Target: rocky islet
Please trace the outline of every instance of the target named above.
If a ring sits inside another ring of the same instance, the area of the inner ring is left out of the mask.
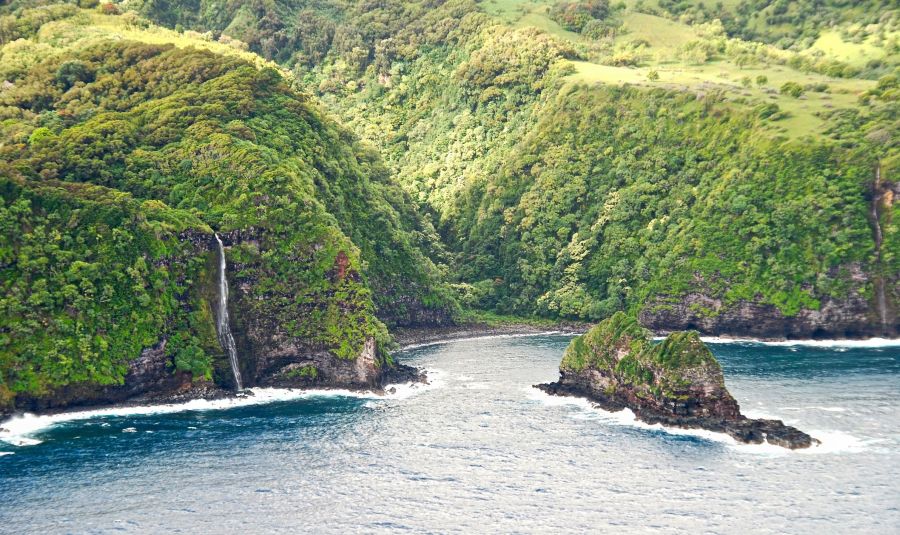
[[[585,397],[606,410],[619,411],[628,408],[643,422],[681,428],[701,429],[725,433],[740,442],[757,444],[765,442],[792,449],[805,448],[818,444],[818,440],[778,420],[751,419],[741,414],[738,403],[726,388],[720,364],[694,331],[672,333],[659,343],[653,343],[649,332],[634,319],[623,313],[617,313],[583,335],[574,339],[566,351],[561,364],[559,381],[535,386],[548,394]]]

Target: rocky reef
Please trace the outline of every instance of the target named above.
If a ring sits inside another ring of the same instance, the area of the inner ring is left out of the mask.
[[[585,397],[609,411],[632,410],[638,419],[650,424],[699,429],[725,433],[742,443],[769,443],[791,449],[806,448],[818,443],[816,439],[778,420],[750,419],[741,414],[738,403],[726,388],[721,366],[694,331],[672,333],[660,343],[653,343],[647,330],[640,326],[636,320],[620,312],[571,342],[562,359],[559,382],[535,386],[550,394]]]

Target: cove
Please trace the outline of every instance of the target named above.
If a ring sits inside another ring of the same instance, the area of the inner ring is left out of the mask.
[[[725,371],[726,382],[745,413],[801,424],[824,443],[808,452],[739,445],[714,434],[688,433],[637,424],[625,413],[600,412],[584,402],[548,398],[530,385],[556,379],[559,359],[571,337],[561,334],[456,341],[408,350],[399,355],[403,362],[427,369],[434,385],[411,396],[352,396],[347,393],[324,393],[218,410],[113,415],[59,423],[33,435],[42,443],[21,448],[0,442],[0,525],[12,532],[155,532],[176,529],[227,533],[300,530],[320,533],[373,532],[493,532],[582,531],[647,525],[664,532],[687,532],[702,526],[710,531],[736,532],[751,524],[772,532],[891,531],[900,521],[894,498],[900,493],[900,414],[900,350],[896,347],[832,347],[764,345],[750,342],[710,344]]]

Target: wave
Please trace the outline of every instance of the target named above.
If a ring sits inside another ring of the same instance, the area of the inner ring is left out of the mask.
[[[780,410],[787,411],[797,411],[814,410],[828,412],[848,412],[848,409],[843,407],[812,406],[807,406],[805,407],[785,407]]]
[[[197,399],[181,403],[150,405],[117,406],[44,415],[22,414],[0,423],[0,441],[17,446],[32,446],[43,442],[33,436],[39,432],[58,424],[66,422],[111,416],[115,417],[162,414],[195,411],[221,410],[317,397],[348,397],[375,400],[401,400],[443,385],[442,374],[439,370],[428,370],[429,384],[408,383],[385,385],[385,394],[337,389],[312,389],[254,388],[248,389],[253,395],[219,399]]]
[[[794,347],[799,346],[829,348],[873,348],[900,347],[900,338],[888,339],[890,338],[848,339],[816,340],[810,339],[775,340],[765,340],[749,338],[739,338],[723,336],[700,336],[703,342],[711,344],[741,344],[771,346]],[[567,335],[576,336],[584,333],[582,332],[555,330],[525,333],[489,334],[458,338],[450,338],[408,345],[401,347],[400,351],[405,351],[455,342],[473,341],[500,338],[513,338],[558,335]],[[653,340],[663,340],[665,336],[654,336]]]
[[[734,439],[723,433],[718,433],[701,429],[690,429],[664,426],[660,424],[649,424],[637,419],[633,411],[627,408],[617,412],[608,411],[587,399],[568,396],[554,396],[537,389],[533,388],[532,398],[549,406],[573,406],[579,408],[584,413],[574,418],[578,419],[601,420],[607,423],[638,428],[646,430],[661,431],[674,435],[687,435],[730,444],[738,444]]]
[[[870,443],[843,432],[831,430],[813,430],[809,434],[822,442],[809,448],[793,450],[767,443],[759,444],[748,444],[737,441],[727,434],[700,429],[689,429],[663,426],[662,424],[649,424],[637,419],[636,415],[628,408],[618,412],[608,411],[587,399],[567,396],[554,396],[532,387],[529,398],[543,403],[548,406],[574,406],[581,410],[581,414],[573,418],[589,420],[599,420],[609,424],[625,426],[651,431],[664,432],[671,435],[691,436],[725,444],[730,448],[740,452],[776,456],[795,454],[823,454],[860,452],[867,448]]]
[[[771,341],[743,338],[717,337],[701,336],[701,340],[706,343],[715,344],[745,344],[788,347],[799,346],[830,348],[869,348],[900,347],[900,339],[873,338],[858,340],[793,340]],[[665,337],[655,337],[655,339],[662,339]]]
[[[376,399],[385,399],[402,400],[429,390],[440,388],[444,386],[446,382],[446,375],[443,370],[431,368],[427,370],[428,383],[406,383],[385,385],[386,394],[381,396],[375,396]]]

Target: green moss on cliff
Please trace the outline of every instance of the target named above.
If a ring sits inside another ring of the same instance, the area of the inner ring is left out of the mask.
[[[700,339],[698,333],[694,331],[685,331],[672,333],[659,343],[645,349],[652,353],[649,357],[655,363],[667,369],[676,370],[692,367],[718,365],[717,361],[708,348]]]
[[[649,339],[649,332],[638,324],[635,319],[619,311],[606,320],[602,321],[582,336],[576,337],[570,344],[566,351],[562,361],[561,368],[572,371],[580,371],[588,367],[614,368],[624,355],[640,353]]]
[[[284,378],[308,378],[314,380],[318,377],[318,369],[314,366],[310,365],[308,366],[304,366],[292,369],[284,374]]]
[[[639,387],[640,392],[678,397],[677,391],[690,385],[692,378],[703,376],[705,381],[710,377],[721,377],[721,367],[711,352],[700,339],[698,333],[692,331],[672,333],[659,343],[654,343],[649,332],[641,327],[633,317],[620,312],[601,322],[585,334],[574,339],[566,350],[560,367],[563,371],[576,373],[591,368],[619,378],[629,384]]]
[[[220,354],[209,304],[216,297],[208,286],[214,274],[208,262],[210,243],[191,244],[182,233],[231,235],[235,244],[227,250],[237,323],[243,318],[264,318],[270,328],[347,359],[356,358],[368,338],[387,343],[385,321],[402,323],[406,309],[421,307],[447,315],[454,303],[429,256],[437,250],[435,235],[375,155],[325,116],[305,94],[294,91],[277,71],[200,49],[96,38],[104,26],[90,26],[90,17],[73,16],[42,27],[41,55],[23,41],[1,48],[7,85],[0,95],[0,214],[4,227],[0,243],[0,282],[3,286],[0,327],[0,384],[5,392],[40,395],[57,386],[80,382],[108,384],[121,383],[129,361],[164,338],[175,368],[208,379]],[[123,20],[122,28],[134,37],[158,38]],[[405,310],[391,309],[391,302],[405,302]]]
[[[0,386],[12,393],[42,394],[57,386],[73,383],[117,384],[123,382],[127,361],[168,335],[175,334],[166,347],[183,368],[203,376],[209,365],[208,358],[194,341],[192,312],[181,305],[189,292],[185,282],[200,275],[201,265],[182,261],[191,251],[176,235],[190,227],[208,231],[208,227],[193,215],[156,204],[149,210],[131,195],[99,186],[55,181],[31,181],[0,176],[0,331]]]

